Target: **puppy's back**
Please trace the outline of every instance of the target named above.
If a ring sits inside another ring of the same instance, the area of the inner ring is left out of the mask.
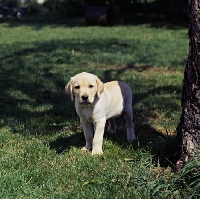
[[[120,101],[121,95],[123,98],[123,100],[127,100],[128,99],[132,101],[132,91],[130,87],[126,83],[119,81],[110,81],[112,82],[108,82],[104,84],[105,87],[114,98],[118,98]]]
[[[118,116],[122,114],[122,113],[127,107],[132,106],[132,91],[130,87],[125,83],[120,81],[112,81],[104,84],[105,90],[106,88],[106,93],[108,93],[107,99],[109,99],[109,103],[107,105],[107,114],[108,112],[107,118],[110,118],[114,116]]]

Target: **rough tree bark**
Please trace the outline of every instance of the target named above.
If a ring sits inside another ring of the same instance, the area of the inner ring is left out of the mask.
[[[177,134],[179,141],[179,145],[180,147],[178,151],[179,155],[179,159],[176,164],[176,170],[180,170],[187,162],[189,158],[195,156],[198,152],[198,148],[200,145],[200,0],[188,0],[189,29],[188,33],[190,41],[189,46],[189,53],[184,74],[183,86],[182,91],[182,113],[181,117],[180,122],[177,128]]]

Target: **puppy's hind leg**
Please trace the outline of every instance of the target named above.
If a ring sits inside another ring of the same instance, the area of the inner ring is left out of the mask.
[[[134,141],[135,137],[134,128],[133,119],[133,115],[132,106],[130,105],[126,107],[125,106],[124,115],[126,122],[127,138],[128,141],[130,142]]]
[[[115,134],[116,132],[116,127],[115,118],[112,118],[108,120],[108,130],[110,134]]]

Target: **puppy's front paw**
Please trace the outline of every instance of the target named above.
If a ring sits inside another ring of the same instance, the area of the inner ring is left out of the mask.
[[[102,155],[103,153],[102,148],[93,148],[92,153],[92,155]]]

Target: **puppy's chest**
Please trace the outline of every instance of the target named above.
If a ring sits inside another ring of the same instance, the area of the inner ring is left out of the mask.
[[[93,117],[93,110],[89,108],[83,108],[80,113],[80,116],[86,120],[91,123],[93,123],[93,120],[94,122],[92,115]]]

